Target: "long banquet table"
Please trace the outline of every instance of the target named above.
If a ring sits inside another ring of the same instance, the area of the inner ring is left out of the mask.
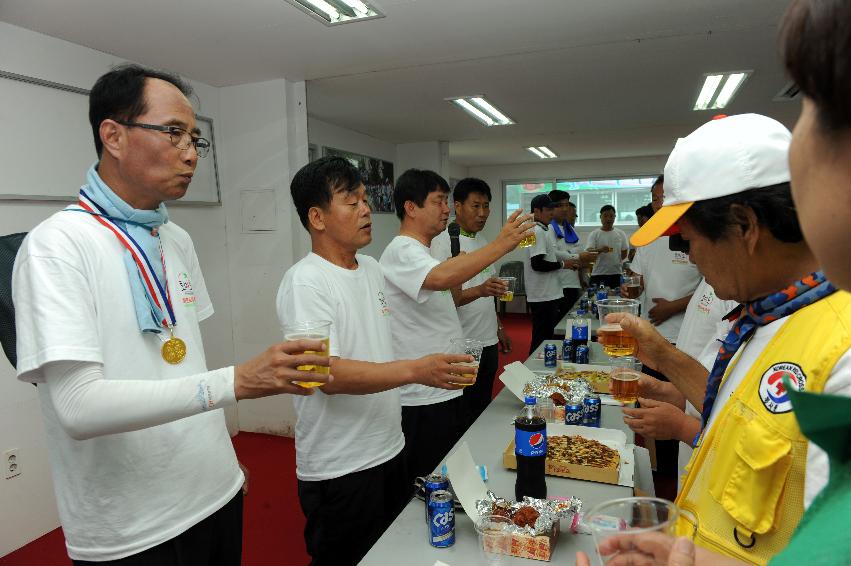
[[[433,566],[438,560],[450,566],[465,566],[483,563],[479,552],[477,535],[469,517],[461,511],[456,513],[456,542],[453,547],[442,549],[434,548],[428,543],[423,501],[413,498],[360,564],[379,566]],[[502,453],[513,436],[513,419],[522,408],[522,404],[507,388],[503,388],[487,409],[467,431],[459,442],[466,442],[476,464],[486,464],[489,476],[487,487],[499,496],[513,498],[516,473],[502,467]],[[633,495],[633,488],[547,476],[548,496],[575,496],[580,498],[586,511],[600,502]],[[594,543],[590,535],[571,534],[563,528],[550,563],[557,564],[573,564],[573,556],[578,549],[593,554]],[[645,450],[638,448],[636,452],[636,484],[649,494],[653,492],[649,458]],[[601,427],[621,430],[626,433],[628,443],[634,443],[634,433],[623,424],[620,407],[603,405]],[[604,363],[608,360],[598,343],[591,346],[591,363]],[[539,360],[535,351],[524,363],[533,371],[544,369],[543,361]],[[530,566],[534,561],[506,556],[501,564]]]

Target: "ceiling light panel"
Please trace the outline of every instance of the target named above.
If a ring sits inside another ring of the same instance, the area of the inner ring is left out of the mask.
[[[713,73],[704,75],[704,81],[693,107],[694,111],[703,110],[714,110],[726,107],[733,99],[752,72],[748,70],[722,73]]]
[[[558,157],[551,149],[546,146],[531,146],[526,148],[530,152],[541,159],[552,159]]]
[[[497,108],[491,103],[485,99],[483,95],[473,95],[475,96],[458,97],[454,97],[446,99],[460,107],[484,125],[489,126],[501,126],[515,124],[506,114]]]
[[[368,2],[361,0],[285,0],[285,1],[325,24],[331,26],[371,19],[381,18],[385,15]]]

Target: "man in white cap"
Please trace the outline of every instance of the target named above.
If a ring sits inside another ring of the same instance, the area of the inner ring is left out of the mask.
[[[623,328],[637,337],[646,362],[661,368],[680,366],[669,377],[701,413],[701,428],[677,504],[697,516],[697,527],[682,519],[678,526],[683,534],[696,527],[695,543],[747,562],[763,564],[787,544],[807,505],[827,482],[827,457],[801,434],[785,388],[848,395],[851,390],[851,294],[836,290],[824,276],[802,235],[790,190],[787,156],[791,134],[783,125],[767,117],[749,114],[711,121],[677,143],[665,167],[665,203],[631,240],[640,247],[663,235],[676,236],[720,298],[743,303],[730,332],[723,338],[703,396],[698,394],[705,372],[697,361],[661,342],[648,323],[629,316],[619,319]]]

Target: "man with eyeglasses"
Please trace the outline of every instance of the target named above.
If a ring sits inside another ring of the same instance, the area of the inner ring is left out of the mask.
[[[57,213],[33,229],[23,243],[14,267],[13,286],[17,331],[18,379],[38,384],[58,508],[69,555],[74,564],[237,566],[241,560],[243,475],[231,444],[222,408],[242,399],[282,393],[311,394],[294,381],[331,382],[331,376],[297,371],[297,365],[328,365],[328,357],[302,354],[325,349],[318,340],[279,343],[245,364],[208,371],[198,323],[214,314],[191,239],[185,231],[169,220],[165,203],[185,196],[199,157],[207,153],[209,142],[197,136],[194,112],[187,98],[191,88],[174,75],[128,64],[99,77],[90,94],[90,120],[99,161],[89,169],[77,203]]]

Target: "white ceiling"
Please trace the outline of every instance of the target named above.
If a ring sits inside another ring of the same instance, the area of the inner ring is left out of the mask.
[[[537,161],[522,148],[528,145],[549,145],[563,160],[667,154],[675,140],[711,117],[711,113],[690,111],[704,72],[751,69],[755,71],[727,112],[761,112],[792,126],[799,104],[771,101],[786,82],[777,58],[776,26],[788,2],[779,0],[378,0],[386,18],[328,28],[282,0],[144,0],[0,0],[0,20],[149,65],[168,68],[216,87],[279,78],[308,81],[308,112],[317,118],[391,142],[448,140],[452,160],[467,166]],[[512,126],[485,129],[443,98],[483,93],[518,123]]]

